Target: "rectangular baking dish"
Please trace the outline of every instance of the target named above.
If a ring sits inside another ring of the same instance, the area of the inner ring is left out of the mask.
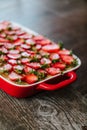
[[[46,90],[50,91],[58,89],[66,86],[70,84],[76,80],[77,76],[75,71],[79,68],[81,64],[81,60],[75,55],[72,56],[75,57],[77,59],[78,63],[78,65],[77,66],[72,68],[72,69],[65,71],[64,71],[62,75],[60,74],[58,74],[54,76],[47,78],[46,79],[32,84],[26,85],[18,85],[10,81],[9,81],[5,78],[0,75],[0,89],[1,89],[6,92],[6,93],[10,95],[18,98],[22,98],[25,97],[30,96],[42,90]],[[15,26],[17,26],[21,28],[25,31],[36,36],[39,35],[39,34],[33,31],[32,30],[25,27],[19,24],[12,22],[11,23]],[[64,80],[59,83],[55,84],[50,84],[46,83],[46,81],[50,81],[51,79],[51,81],[56,78],[60,78],[58,77],[63,76],[63,77],[67,76],[67,79]]]

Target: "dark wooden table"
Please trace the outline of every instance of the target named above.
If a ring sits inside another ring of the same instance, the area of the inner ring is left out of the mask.
[[[42,92],[38,94],[31,97],[22,99],[18,99],[8,96],[7,94],[0,90],[0,130],[87,130],[87,0],[0,0],[0,20],[9,20],[17,22],[38,32],[50,38],[57,42],[58,40],[62,40],[63,41],[66,48],[74,50],[74,53],[79,56],[79,57],[82,61],[82,65],[78,71],[77,70],[78,79],[76,82],[69,86],[65,88],[58,90],[50,92]]]

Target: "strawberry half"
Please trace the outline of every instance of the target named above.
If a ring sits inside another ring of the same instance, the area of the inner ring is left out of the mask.
[[[38,79],[38,77],[34,74],[29,74],[25,76],[25,81],[30,84],[35,83]]]
[[[52,76],[60,73],[60,69],[59,68],[49,67],[51,68],[47,68],[46,70],[48,73],[48,74],[52,75]]]
[[[69,50],[63,49],[65,50],[61,50],[57,53],[60,55],[70,55],[71,53],[71,51]]]
[[[59,45],[55,44],[49,44],[51,45],[46,45],[42,47],[42,50],[49,52],[49,53],[56,52],[60,49]]]
[[[63,63],[58,62],[52,65],[54,66],[52,67],[59,68],[62,70],[64,70],[66,67],[67,66]]]
[[[74,60],[74,58],[72,56],[62,55],[61,58],[65,63],[70,65]]]

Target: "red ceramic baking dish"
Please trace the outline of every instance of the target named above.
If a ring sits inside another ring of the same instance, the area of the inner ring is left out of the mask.
[[[49,71],[52,75],[42,79],[36,82],[31,82],[33,83],[28,82],[27,84],[18,84],[12,81],[5,77],[1,74],[0,75],[0,89],[4,91],[8,94],[15,97],[20,98],[21,98],[25,97],[30,96],[42,90],[46,90],[50,91],[58,89],[66,86],[70,84],[75,81],[77,77],[76,72],[76,70],[80,67],[81,63],[80,59],[76,56],[77,55],[72,54],[73,59],[75,59],[77,63],[75,66],[71,67],[69,67],[69,64],[70,62],[67,63],[68,69],[61,71],[62,70],[58,68],[53,69],[56,71],[54,71],[55,74],[52,73],[52,71],[53,70]],[[10,23],[8,22],[1,22],[5,24],[4,25],[0,24],[0,30],[1,28],[0,35],[0,56],[2,57],[3,54],[1,53],[4,45],[4,44],[8,45],[5,43],[9,41],[6,41],[6,40],[10,40],[11,44],[14,44],[15,39],[17,39],[18,40],[14,34],[14,31],[11,31],[11,25],[12,26],[16,32],[17,36],[18,34],[18,38],[20,37],[22,40],[31,39],[31,36],[36,36],[33,38],[37,38],[38,36],[42,37],[37,33],[16,23],[12,22],[9,24]],[[54,78],[59,79],[59,77],[67,77],[67,78],[55,84],[46,83],[48,82],[46,81],[51,81],[51,83]],[[11,56],[18,51],[16,49],[15,51],[10,48],[9,51],[9,52],[13,53],[10,56],[10,58],[14,58]],[[58,62],[58,63],[60,62],[55,60],[50,64],[51,68],[52,69],[54,68],[51,66],[57,63],[54,62]],[[26,51],[27,46],[22,43],[23,48],[25,52],[28,51],[28,48]],[[57,54],[57,51],[59,52],[59,50],[57,50],[54,52],[50,52],[50,56],[51,55],[55,53]],[[62,54],[64,59],[64,55],[70,55],[71,54],[67,54],[70,51],[66,51],[66,54]],[[47,44],[49,43],[50,40],[49,39],[45,39]],[[19,48],[20,42],[20,41],[16,44]],[[24,32],[25,32],[30,35],[29,36],[25,35]],[[7,53],[4,55],[9,57],[9,54]],[[62,72],[59,73],[55,73],[59,70],[58,69]],[[50,67],[46,68],[46,69],[48,73],[49,68]],[[10,60],[11,62],[16,60],[10,59]],[[36,44],[35,46],[33,51],[35,51]],[[41,51],[41,47],[39,51],[38,49],[38,52]],[[10,38],[14,38],[14,41],[12,42],[13,39]],[[0,63],[2,69],[2,63]],[[34,76],[32,80],[34,80],[35,77]],[[45,45],[42,46],[42,48],[44,48],[43,46],[47,46]],[[49,52],[49,47],[47,51]],[[31,51],[30,48],[29,49],[29,51]],[[63,48],[63,50],[67,50],[65,49]],[[36,72],[38,71],[36,68]],[[23,29],[20,31],[18,30]],[[25,36],[25,39],[23,39],[24,37]],[[5,50],[3,51],[6,51],[6,47]],[[13,37],[8,37],[11,36]],[[5,39],[5,41],[4,40],[2,39]],[[21,52],[20,48],[19,49]],[[69,57],[71,56],[67,56]],[[26,57],[25,59],[27,59]],[[8,58],[7,60],[9,60]],[[38,45],[38,42],[37,43]],[[52,48],[51,49],[52,51]],[[40,60],[39,61],[40,63]],[[31,67],[32,69],[32,66]],[[21,74],[20,75],[21,77]],[[26,79],[26,76],[25,77]]]

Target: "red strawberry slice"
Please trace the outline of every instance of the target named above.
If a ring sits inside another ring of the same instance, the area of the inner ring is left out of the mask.
[[[35,83],[38,79],[38,77],[34,74],[29,74],[25,76],[25,81],[30,84]]]
[[[28,73],[32,71],[34,69],[30,68],[32,67],[26,66],[24,68],[25,73]]]
[[[51,54],[45,51],[41,50],[39,51],[40,55],[45,56],[49,56]]]
[[[70,65],[74,60],[74,58],[72,56],[62,55],[61,58],[65,63]]]
[[[64,70],[66,67],[67,66],[63,63],[58,62],[52,65],[54,66],[52,67],[59,68],[62,70]]]
[[[15,31],[11,31],[5,30],[5,34],[7,35],[11,35],[10,36],[15,34]]]
[[[41,64],[51,64],[51,60],[46,58],[42,58],[41,60]]]
[[[48,39],[45,39],[39,42],[43,47],[43,45],[47,45],[51,43],[52,42]]]
[[[12,65],[16,65],[17,63],[17,61],[13,59],[9,59],[8,62]]]
[[[3,59],[6,61],[8,61],[8,57],[5,55],[3,55]]]
[[[35,52],[33,51],[27,50],[27,53],[31,54],[35,54]]]
[[[7,25],[7,26],[11,24],[9,21],[5,21],[1,22],[1,24],[6,25]]]
[[[5,33],[1,33],[0,36],[1,38],[5,38],[6,36],[6,34]]]
[[[22,71],[24,68],[22,65],[16,65],[12,68],[15,70],[15,69],[18,70]]]
[[[18,30],[14,32],[17,34],[15,35],[20,36],[26,34],[26,32],[21,30]]]
[[[63,49],[65,50],[61,50],[57,53],[60,55],[70,55],[71,51],[69,50]]]
[[[2,42],[0,42],[0,46],[3,46],[5,44]],[[1,49],[1,48],[0,47],[0,49]]]
[[[37,50],[40,50],[42,46],[39,44],[37,44],[36,47]]]
[[[29,57],[30,55],[30,54],[26,52],[22,52],[21,55],[23,57]]]
[[[5,42],[4,43],[7,42],[8,42],[8,40],[4,38],[0,38],[0,42],[3,42],[1,43]]]
[[[22,76],[15,73],[16,72],[11,72],[9,75],[9,79],[13,81],[19,80],[23,78]]]
[[[18,39],[14,42],[15,46],[22,45],[20,44],[24,43],[24,40],[20,39]]]
[[[7,54],[8,52],[8,50],[4,47],[1,48],[1,49],[4,54]]]
[[[12,70],[12,66],[9,64],[7,64],[3,66],[4,70],[7,71],[11,71]]]
[[[49,67],[51,68],[47,68],[46,71],[49,73],[47,74],[54,75],[59,74],[61,72],[59,68]]]
[[[26,40],[26,44],[29,45],[35,45],[35,41],[31,39],[27,39],[29,40]]]
[[[27,39],[32,38],[32,35],[28,34],[23,34],[19,36],[19,38],[27,40]]]
[[[51,61],[52,60],[56,60],[59,59],[59,55],[56,53],[52,53],[50,56]]]
[[[11,49],[15,47],[15,45],[10,43],[5,43],[4,45],[7,49]]]
[[[39,69],[38,72],[45,74],[46,74],[48,73],[44,70],[43,69]]]
[[[34,39],[36,41],[40,41],[44,39],[44,37],[40,35],[39,36],[35,36]]]
[[[30,63],[26,63],[26,65],[30,67],[35,69],[39,69],[41,67],[40,63],[34,62]]]
[[[16,46],[16,50],[18,50],[20,52],[22,52],[26,50],[20,47],[21,46]]]
[[[8,59],[9,58],[5,55],[1,55],[0,58],[1,60],[2,58],[4,62],[4,60],[7,61]]]
[[[12,26],[12,29],[15,31],[19,31],[21,29],[17,26]]]
[[[29,49],[30,47],[30,46],[25,44],[21,44],[21,47],[25,49]]]
[[[15,41],[19,38],[18,37],[17,35],[14,35],[10,37]]]
[[[9,50],[9,53],[12,54],[19,54],[19,50]]]
[[[29,62],[29,59],[27,58],[22,58],[21,60],[21,64],[22,62],[24,64]]]
[[[8,58],[14,59],[18,59],[22,56],[19,54],[8,54],[8,56],[7,54]]]
[[[58,52],[59,48],[60,49],[59,45],[55,44],[50,44],[52,45],[46,45],[42,47],[42,50],[46,51],[50,53],[54,52]]]

